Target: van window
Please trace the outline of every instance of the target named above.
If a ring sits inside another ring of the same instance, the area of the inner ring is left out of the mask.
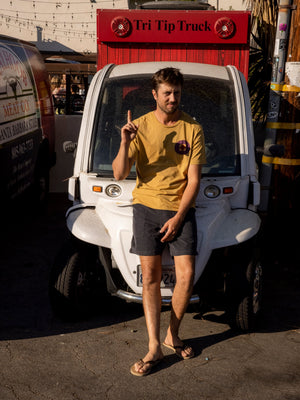
[[[237,132],[235,113],[236,113],[233,86],[230,82],[217,79],[205,78],[197,76],[185,76],[184,85],[181,102],[181,109],[190,115],[203,126],[205,138],[207,163],[203,168],[202,174],[208,176],[216,176],[238,175],[240,171],[239,162],[239,151],[236,138]],[[91,153],[90,166],[89,171],[102,176],[112,176],[112,162],[118,151],[120,143],[120,130],[127,120],[127,110],[131,110],[133,119],[155,109],[156,105],[152,95],[150,76],[140,76],[125,78],[108,79],[102,90],[98,104],[97,116],[95,122]],[[135,178],[135,171],[134,166],[129,177]]]

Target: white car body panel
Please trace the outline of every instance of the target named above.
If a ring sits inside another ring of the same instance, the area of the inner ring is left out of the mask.
[[[98,176],[98,174],[89,172],[90,152],[93,130],[97,111],[99,94],[106,78],[120,78],[152,73],[161,68],[172,66],[179,68],[184,75],[198,75],[233,82],[236,105],[236,112],[240,159],[241,161],[240,176],[203,176],[200,191],[196,201],[196,214],[198,234],[198,254],[196,258],[195,284],[199,279],[213,250],[223,247],[236,245],[245,241],[256,235],[260,227],[260,220],[255,211],[260,199],[260,188],[257,178],[254,150],[254,143],[250,102],[245,79],[234,67],[222,67],[202,64],[173,62],[144,63],[115,66],[109,65],[95,75],[88,93],[79,138],[73,176],[69,184],[69,198],[74,201],[74,206],[67,212],[67,226],[74,236],[83,241],[102,247],[110,248],[114,259],[124,279],[132,291],[139,296],[142,292],[142,287],[137,286],[136,274],[139,257],[129,252],[132,234],[132,191],[136,182],[132,179],[127,179],[121,182],[116,182],[112,177]],[[207,198],[204,191],[208,185],[217,185],[220,190],[220,195],[216,198]],[[112,198],[107,195],[106,190],[111,183],[120,187],[120,193],[117,198]],[[172,288],[162,288],[162,295],[169,298],[172,294]],[[172,258],[165,253],[163,262],[168,265],[173,263]],[[75,188],[78,184],[80,188],[80,198],[76,198]],[[250,184],[252,187],[252,201],[248,201]],[[98,186],[102,189],[98,192],[93,191],[93,186]],[[232,193],[222,193],[227,188],[232,188]]]

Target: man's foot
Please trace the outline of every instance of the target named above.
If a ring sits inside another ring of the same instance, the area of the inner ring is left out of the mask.
[[[186,360],[190,359],[194,357],[194,352],[191,346],[186,345],[182,342],[179,344],[169,344],[165,342],[162,343],[166,347],[170,349],[180,358]]]
[[[160,359],[149,361],[145,361],[142,359],[137,362],[132,366],[130,370],[131,374],[135,375],[136,376],[145,376],[149,374],[155,366],[159,364],[163,359],[164,358],[158,358]]]
[[[138,376],[143,376],[148,375],[151,371],[153,367],[154,367],[163,360],[164,356],[162,352],[160,347],[154,352],[149,351],[146,356],[142,359],[138,361],[131,367],[130,371],[133,375]]]

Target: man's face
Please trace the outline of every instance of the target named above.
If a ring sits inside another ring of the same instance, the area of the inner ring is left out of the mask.
[[[155,100],[156,100],[157,104],[157,106],[160,110],[169,115],[175,113],[177,110],[179,106],[181,97],[181,86],[175,86],[163,83],[161,84],[160,84],[157,91],[153,90],[152,92]]]

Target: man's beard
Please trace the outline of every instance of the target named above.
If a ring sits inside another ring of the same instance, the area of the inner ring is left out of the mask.
[[[167,106],[163,107],[159,105],[159,108],[168,115],[172,115],[176,113],[178,110],[179,106],[180,105],[176,104],[170,109],[171,108],[167,108]]]

